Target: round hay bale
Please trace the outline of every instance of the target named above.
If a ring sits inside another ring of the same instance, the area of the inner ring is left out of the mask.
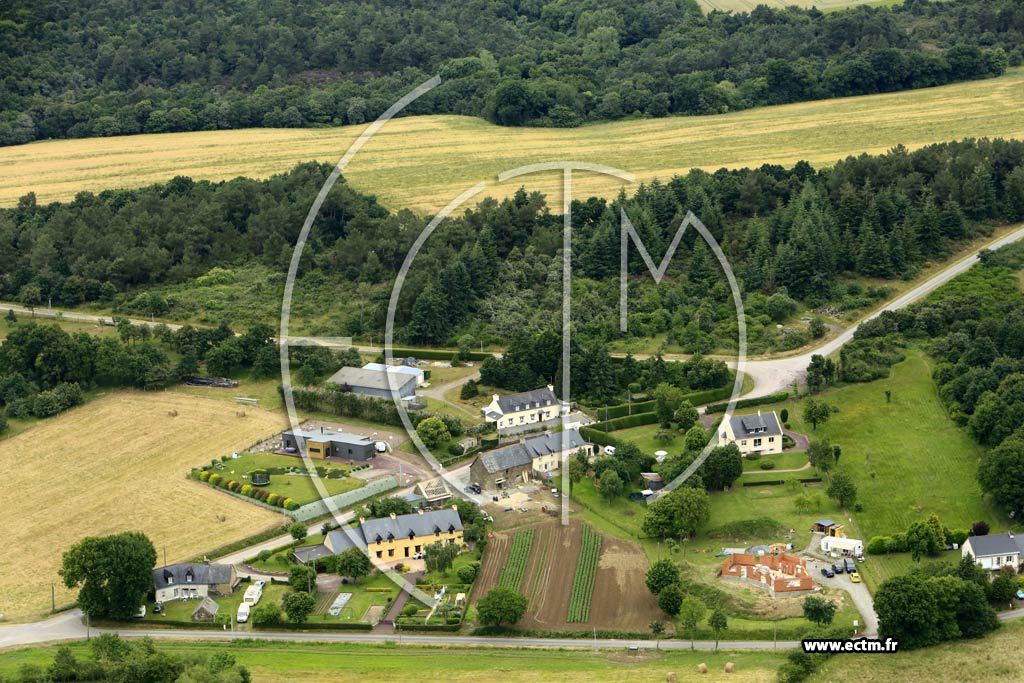
[[[728,662],[725,664],[724,671],[727,673],[733,673],[736,671],[736,667],[734,663],[732,662]]]
[[[706,664],[702,662],[702,663],[698,664],[697,669],[698,673],[702,674],[706,674],[708,672],[708,668]]]
[[[670,672],[666,675],[666,679],[665,679],[667,683],[674,683],[677,681],[677,677],[676,673],[672,672]]]

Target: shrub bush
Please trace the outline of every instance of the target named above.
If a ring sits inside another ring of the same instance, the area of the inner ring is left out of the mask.
[[[220,480],[222,480],[222,476],[217,473],[211,473],[208,478],[208,482],[213,485],[217,485]]]
[[[950,531],[947,537],[947,542],[953,544],[962,545],[968,537],[969,533],[966,529],[956,529]]]
[[[752,461],[756,461],[760,459],[762,455],[758,452],[753,452],[751,453],[750,453],[745,456],[748,460]]]
[[[775,462],[772,460],[765,460],[759,463],[759,468],[762,470],[772,470],[775,466]]]
[[[251,484],[246,484],[241,487],[240,492],[243,495],[249,496],[253,488]]]
[[[301,506],[297,502],[290,498],[285,498],[283,502],[283,507],[288,510],[296,510]]]
[[[206,482],[210,479],[211,473],[207,471],[201,471],[198,477],[200,481]]]
[[[277,505],[278,499],[281,497],[276,493],[269,493],[265,501],[270,505]]]
[[[613,419],[593,425],[593,428],[605,432],[609,432],[639,426],[658,423],[657,414],[653,412],[647,412]]]

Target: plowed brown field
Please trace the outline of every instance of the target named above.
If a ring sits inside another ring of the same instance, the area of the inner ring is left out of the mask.
[[[598,629],[611,630],[646,631],[651,621],[666,619],[644,584],[644,575],[648,568],[648,562],[641,547],[635,542],[604,535],[589,620],[586,624],[567,623],[568,605],[581,544],[582,522],[573,519],[567,528],[553,519],[533,526],[536,534],[520,591],[529,598],[528,611],[518,625],[525,629],[555,631]],[[480,578],[475,586],[475,598],[481,597],[497,584],[507,559],[512,537],[517,529],[497,532],[488,545]]]

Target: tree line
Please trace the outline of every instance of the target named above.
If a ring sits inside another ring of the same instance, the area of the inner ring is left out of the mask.
[[[692,354],[735,349],[737,329],[733,302],[714,255],[689,230],[662,283],[655,286],[635,248],[629,253],[629,330],[625,337],[618,331],[619,215],[624,209],[651,254],[664,254],[687,210],[693,211],[716,237],[742,285],[750,352],[799,347],[824,328],[790,322],[801,306],[819,310],[818,317],[870,307],[889,293],[885,284],[865,285],[858,276],[882,280],[910,277],[931,260],[949,255],[993,225],[1024,219],[1024,142],[982,139],[936,144],[912,152],[898,147],[884,154],[850,157],[822,170],[805,163],[688,174],[646,184],[610,200],[592,198],[573,202],[573,332],[583,345],[658,336]],[[237,286],[240,299],[228,310],[201,310],[203,316],[247,327],[263,321],[255,312],[277,308],[291,252],[306,211],[330,168],[308,162],[267,180],[195,181],[181,177],[147,188],[79,194],[73,201],[40,205],[30,193],[15,207],[0,211],[0,297],[36,307],[48,301],[71,306],[98,300],[121,314],[189,317],[207,290]],[[426,243],[408,275],[396,312],[399,340],[417,344],[462,345],[463,340],[501,343],[550,328],[549,312],[561,308],[561,220],[542,195],[521,190],[505,200],[486,199],[463,214],[446,220]],[[383,332],[392,279],[427,219],[405,210],[392,212],[342,182],[328,196],[304,254],[295,291],[348,302],[331,313],[331,332],[365,337]],[[231,283],[245,269],[270,271],[250,288]]]
[[[588,121],[676,114],[712,114],[762,105],[908,89],[993,76],[1022,61],[1024,10],[1016,0],[981,0],[967,4],[910,0],[893,7],[861,7],[824,14],[816,9],[758,7],[748,13],[702,12],[695,0],[667,0],[639,5],[626,0],[555,2],[509,0],[463,3],[396,1],[385,6],[360,0],[277,3],[237,0],[222,3],[101,0],[70,5],[54,0],[13,0],[0,9],[0,48],[5,59],[0,101],[0,144],[18,144],[39,139],[264,127],[300,127],[363,123],[377,116],[414,85],[440,73],[444,83],[411,105],[408,114],[440,113],[482,116],[502,125],[576,126]]]

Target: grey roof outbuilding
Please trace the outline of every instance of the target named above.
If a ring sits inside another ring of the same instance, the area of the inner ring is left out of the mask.
[[[346,385],[352,388],[364,388],[391,391],[393,382],[395,388],[400,394],[411,384],[415,388],[416,376],[402,373],[389,373],[385,371],[348,367],[343,367],[326,381],[340,385]]]

